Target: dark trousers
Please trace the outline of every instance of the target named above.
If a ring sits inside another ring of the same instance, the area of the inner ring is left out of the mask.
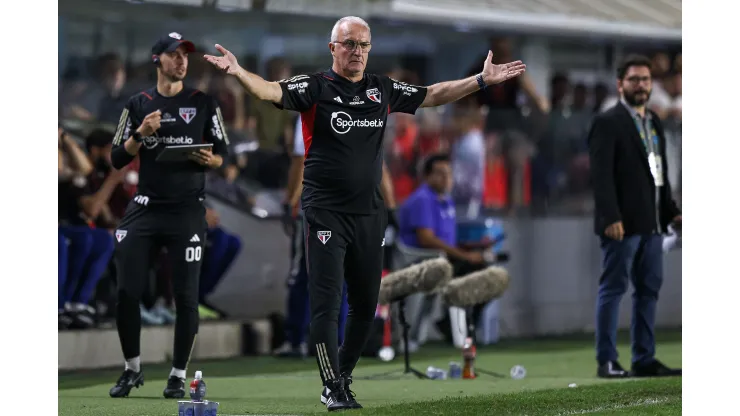
[[[242,244],[238,236],[228,233],[220,227],[215,227],[207,230],[207,245],[204,256],[200,279],[199,299],[203,300],[214,291],[240,252]]]
[[[658,234],[626,236],[621,242],[605,237],[601,237],[602,260],[603,269],[600,281],[597,304],[596,329],[596,339],[597,361],[601,364],[607,361],[616,361],[618,357],[616,346],[616,340],[620,302],[628,287],[629,280],[634,286],[631,331],[632,355],[632,364],[648,364],[654,359],[655,351],[654,325],[658,295],[663,279],[663,265],[662,236]]]
[[[304,211],[309,300],[311,313],[310,334],[311,343],[317,352],[317,361],[323,382],[337,378],[342,374],[351,375],[370,335],[376,310],[383,265],[383,241],[387,220],[387,213],[383,210],[371,215],[347,214],[308,206]],[[342,348],[338,348],[338,323],[343,287],[346,282],[349,309]]]
[[[87,226],[60,226],[58,230],[59,236],[59,310],[63,309],[65,302],[89,304],[99,280],[107,267],[114,250],[113,238],[106,229],[93,229]]]
[[[205,208],[202,203],[170,208],[141,206],[132,201],[116,232],[116,250],[115,257],[118,279],[116,317],[119,336],[125,360],[140,356],[140,342],[141,320],[139,306],[148,278],[151,262],[151,253],[159,251],[159,247],[166,247],[171,266],[176,313],[173,368],[186,369],[197,332],[199,320],[198,309],[199,281],[206,233]]]
[[[291,264],[290,275],[287,281],[288,291],[285,337],[293,348],[298,348],[305,340],[310,322],[309,296],[308,289],[308,271],[306,265],[304,223],[297,220],[291,247]],[[338,345],[343,344],[345,325],[348,313],[347,294],[346,284],[344,284],[342,299],[338,321]]]

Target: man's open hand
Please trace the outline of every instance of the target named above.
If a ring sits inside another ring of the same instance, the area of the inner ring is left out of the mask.
[[[493,63],[492,60],[493,55],[490,50],[485,61],[482,73],[484,81],[487,85],[497,84],[519,76],[525,72],[526,66],[521,60],[499,65]]]
[[[240,69],[237,59],[232,53],[220,45],[216,43],[215,47],[223,56],[218,57],[213,55],[204,55],[204,59],[215,66],[217,68],[229,75],[234,75],[238,73]]]

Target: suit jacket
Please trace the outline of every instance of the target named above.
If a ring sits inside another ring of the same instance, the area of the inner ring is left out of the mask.
[[[662,158],[664,184],[661,188],[660,201],[660,212],[656,214],[656,187],[649,167],[648,156],[632,116],[621,102],[610,109],[594,118],[588,137],[592,182],[594,191],[595,205],[594,232],[598,235],[603,235],[608,226],[618,221],[622,221],[626,235],[643,234],[651,234],[657,229],[657,221],[660,221],[662,233],[666,231],[669,224],[680,212],[672,198],[671,189],[667,174],[665,133],[659,117],[652,112],[652,124],[659,137],[659,153]]]

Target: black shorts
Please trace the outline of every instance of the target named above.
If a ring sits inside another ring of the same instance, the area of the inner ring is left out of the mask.
[[[166,248],[168,261],[172,264],[173,290],[176,298],[183,294],[197,305],[200,272],[204,250],[207,226],[205,219],[205,207],[200,201],[187,206],[171,207],[149,207],[140,205],[132,201],[127,208],[125,215],[115,233],[115,258],[118,280],[118,289],[127,291],[129,295],[135,298],[140,297],[147,282],[153,256],[159,253],[162,247]]]
[[[309,207],[304,210],[306,257],[309,280],[309,295],[312,318],[328,311],[332,316],[339,311],[344,281],[347,285],[347,295],[351,313],[356,316],[365,318],[374,316],[383,267],[384,237],[387,224],[387,213],[383,208],[374,214],[366,215],[344,213],[317,208]]]

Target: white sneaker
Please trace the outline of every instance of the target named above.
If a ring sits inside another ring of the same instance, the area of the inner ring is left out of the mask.
[[[150,313],[162,319],[165,324],[174,324],[176,320],[175,315],[168,309],[163,305],[158,305],[150,310]]]
[[[140,305],[140,309],[141,319],[142,323],[148,325],[162,325],[165,323],[163,318],[159,316],[154,314],[146,309],[143,305]]]

